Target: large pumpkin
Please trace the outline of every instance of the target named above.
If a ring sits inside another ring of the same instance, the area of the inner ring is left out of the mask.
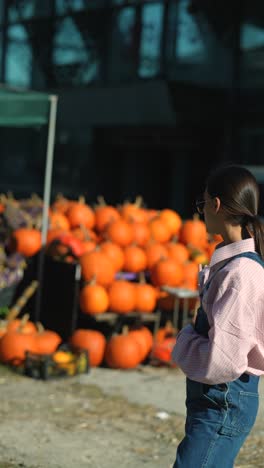
[[[143,353],[142,348],[136,339],[128,333],[129,334],[118,335],[111,337],[106,347],[105,356],[105,360],[108,366],[112,368],[128,369],[135,368],[141,362]]]
[[[94,250],[96,251],[89,252],[85,254],[80,258],[80,262],[82,271],[82,276],[86,281],[90,281],[95,278],[97,283],[103,286],[109,286],[113,282],[115,275],[115,268],[108,256],[99,250]]]
[[[108,295],[104,287],[98,284],[92,282],[87,285],[81,290],[80,297],[80,305],[82,312],[93,315],[95,315],[106,312],[108,308],[109,302]]]
[[[85,329],[77,329],[73,334],[70,339],[70,343],[73,347],[87,350],[89,354],[89,359],[91,367],[99,366],[102,362],[105,350],[106,344],[106,340],[104,336],[101,332],[95,330]]]
[[[111,285],[108,290],[109,298],[109,308],[113,311],[121,314],[125,314],[130,312],[135,309],[135,285],[125,280],[115,280]]]

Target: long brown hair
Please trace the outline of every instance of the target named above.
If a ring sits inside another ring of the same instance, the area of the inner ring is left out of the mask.
[[[251,172],[242,166],[231,164],[226,165],[222,165],[214,169],[209,175],[206,182],[206,190],[210,197],[218,197],[221,201],[221,205],[228,220],[235,225],[241,225],[243,238],[248,237],[248,233],[252,233],[255,241],[255,249],[264,260],[264,227],[258,215],[259,205],[259,189],[257,181]]]

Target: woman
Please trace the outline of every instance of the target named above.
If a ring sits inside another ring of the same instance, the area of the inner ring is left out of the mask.
[[[207,231],[212,234],[221,234],[223,241],[214,252],[209,265],[199,273],[199,286],[201,303],[194,326],[189,324],[180,331],[173,352],[173,359],[187,376],[186,419],[185,436],[178,447],[174,468],[229,468],[234,466],[234,461],[242,445],[254,424],[258,409],[258,388],[259,376],[264,373],[264,230],[258,215],[259,191],[257,182],[252,174],[241,166],[230,165],[217,168],[208,178],[203,200],[197,202],[197,210],[204,215]]]

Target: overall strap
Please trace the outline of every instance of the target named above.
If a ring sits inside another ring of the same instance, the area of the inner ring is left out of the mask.
[[[255,261],[261,265],[264,269],[264,262],[261,258],[259,254],[256,252],[244,252],[242,253],[241,253],[229,258],[211,277],[205,284],[204,286],[204,290],[208,290],[209,287],[213,279],[219,271],[223,269],[227,264],[234,260],[238,258],[242,258],[243,257],[251,259]]]

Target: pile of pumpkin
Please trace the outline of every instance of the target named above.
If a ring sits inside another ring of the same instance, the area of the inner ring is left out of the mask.
[[[122,333],[111,336],[108,341],[102,333],[96,330],[80,329],[76,330],[70,338],[69,343],[73,349],[82,349],[87,350],[91,367],[99,366],[104,363],[111,368],[128,369],[135,368],[149,357],[155,358],[162,362],[170,362],[172,348],[176,341],[176,332],[169,323],[158,331],[154,341],[153,335],[147,327],[143,326],[129,330],[128,327],[124,327]],[[63,367],[68,361],[71,354],[57,349],[62,341],[61,337],[55,332],[50,330],[45,330],[41,324],[35,324],[29,320],[28,313],[21,318],[17,318],[10,321],[2,321],[0,325],[0,361],[6,364],[17,366],[23,365],[25,360],[27,351],[34,354],[41,355],[51,355],[55,362]]]
[[[81,266],[83,286],[80,296],[80,307],[83,312],[89,314],[99,314],[110,310],[122,314],[135,310],[145,313],[152,313],[158,304],[164,309],[172,307],[171,300],[161,289],[164,285],[197,290],[198,265],[208,263],[219,238],[208,238],[205,223],[196,216],[184,222],[180,215],[172,209],[154,210],[143,207],[140,197],[133,203],[128,202],[118,207],[107,205],[101,197],[97,206],[91,207],[82,199],[77,201],[69,200],[61,196],[51,206],[49,212],[49,229],[47,235],[47,253],[55,258],[68,262],[79,261]],[[21,227],[12,231],[9,242],[9,248],[27,257],[34,255],[41,247],[40,231],[37,227]],[[130,281],[130,277],[140,279],[138,283]]]

